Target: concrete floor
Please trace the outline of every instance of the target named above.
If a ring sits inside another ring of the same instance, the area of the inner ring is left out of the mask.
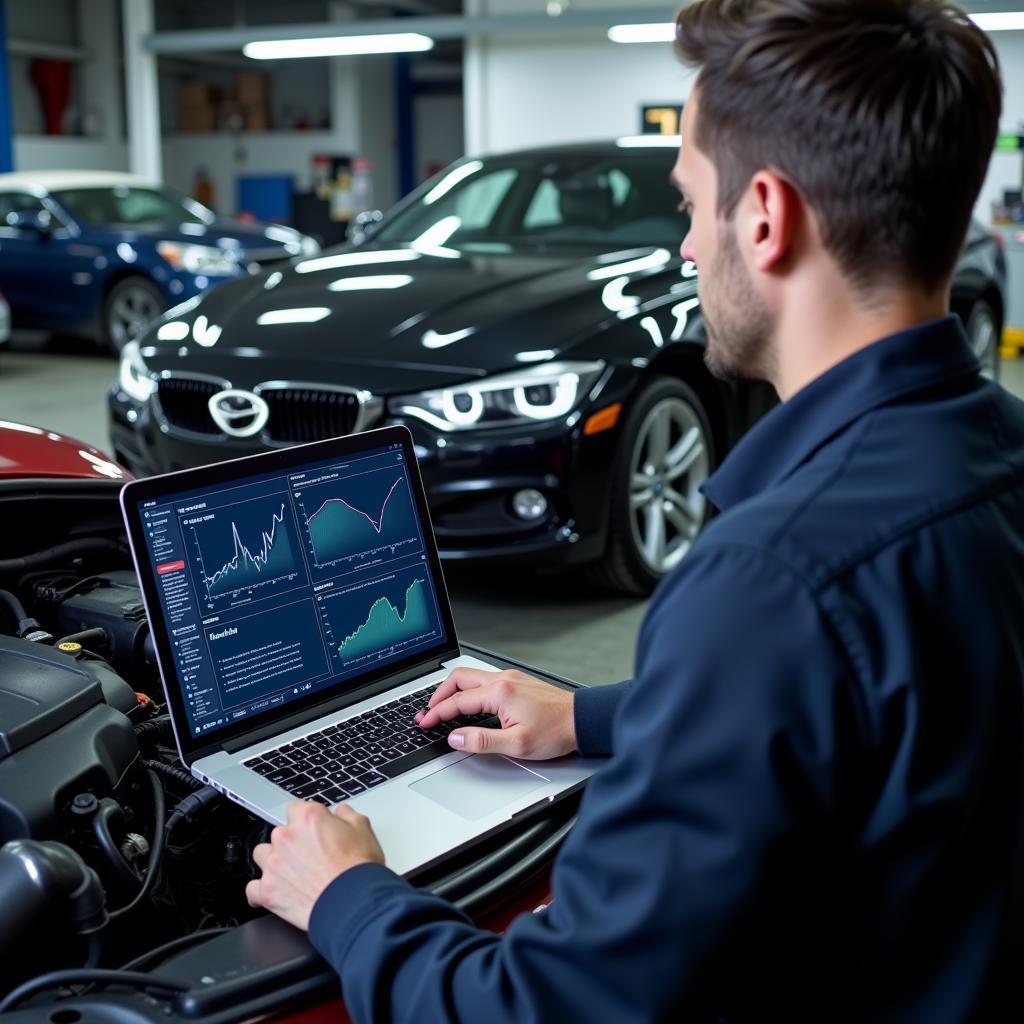
[[[456,566],[445,569],[460,638],[563,675],[592,683],[614,682],[632,675],[634,642],[647,602],[593,593],[576,578],[507,571],[504,575]],[[40,335],[17,335],[10,349],[0,352],[0,417],[63,432],[104,450],[107,446],[104,394],[117,369],[113,357],[91,348],[87,342],[64,340],[49,341]],[[1004,362],[1002,381],[1010,391],[1024,398],[1024,361]]]

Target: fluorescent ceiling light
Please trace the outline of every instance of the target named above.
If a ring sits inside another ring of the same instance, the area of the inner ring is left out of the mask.
[[[681,136],[677,135],[645,134],[644,135],[621,137],[616,140],[616,145],[621,148],[643,148],[654,147],[679,148],[681,144]]]
[[[618,43],[662,43],[675,41],[676,29],[675,23],[657,23],[655,24],[629,24],[613,26],[608,32],[608,38],[612,41]]]
[[[1024,30],[1024,10],[1014,12],[995,12],[970,14],[971,20],[980,28],[986,31],[1001,31]]]
[[[256,59],[281,59],[323,57],[380,53],[415,52],[427,51],[433,48],[435,41],[419,33],[389,33],[387,34],[340,36],[316,38],[269,40],[251,42],[242,47],[245,56]]]

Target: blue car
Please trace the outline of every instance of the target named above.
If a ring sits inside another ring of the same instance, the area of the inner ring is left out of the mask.
[[[14,325],[90,336],[119,351],[165,310],[193,298],[220,281],[250,273],[295,256],[310,256],[320,252],[316,241],[288,227],[224,220],[197,202],[151,180],[127,174],[90,171],[44,171],[0,174],[0,289],[10,305]]]

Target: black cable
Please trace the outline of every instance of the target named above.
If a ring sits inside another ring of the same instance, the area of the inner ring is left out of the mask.
[[[140,743],[144,740],[158,740],[165,737],[170,737],[172,733],[171,719],[169,715],[162,715],[137,723],[134,728],[137,739]],[[160,770],[154,767],[158,764],[163,765],[163,762],[144,761],[144,767],[153,767],[159,774]],[[189,779],[195,779],[190,774]]]
[[[47,596],[50,601],[59,604],[87,588],[94,589],[99,589],[112,586],[112,581],[102,576],[94,575],[77,579],[74,583],[60,591],[52,589],[52,596]]]
[[[157,774],[150,769],[146,769],[153,791],[154,819],[153,837],[151,841],[149,862],[144,880],[137,894],[128,904],[110,913],[109,918],[114,921],[135,910],[148,897],[152,890],[161,867],[163,853],[165,846],[165,819],[166,811],[163,787]]]
[[[221,793],[212,786],[204,786],[179,802],[167,821],[165,831],[168,836],[182,820],[193,820],[221,801]]]
[[[161,991],[173,994],[187,991],[189,986],[183,983],[144,973],[93,968],[85,969],[70,969],[51,972],[32,979],[13,989],[0,1003],[0,1013],[8,1012],[27,999],[48,989],[80,984],[122,985],[147,990]]]
[[[0,574],[22,574],[51,562],[72,556],[90,554],[115,554],[123,558],[127,553],[123,544],[103,538],[84,538],[79,540],[71,541],[18,558],[0,560]]]
[[[153,771],[162,776],[167,780],[175,782],[193,791],[204,789],[204,784],[185,770],[176,766],[153,760],[142,761],[143,766],[147,769]],[[136,729],[137,736],[144,725],[150,723],[142,723]]]
[[[137,957],[123,965],[119,970],[128,971],[136,971],[143,967],[148,965],[154,960],[162,960],[173,954],[205,940],[233,930],[229,927],[215,927],[201,930],[169,941]]]

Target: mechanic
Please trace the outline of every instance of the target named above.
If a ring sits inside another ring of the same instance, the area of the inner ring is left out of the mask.
[[[407,884],[385,867],[368,821],[348,808],[297,804],[255,856],[263,876],[249,884],[248,899],[304,929],[341,977],[343,998],[355,1021],[622,1022],[673,1020],[1020,1021],[1024,1009],[1024,640],[1024,406],[983,376],[958,321],[947,314],[949,283],[994,145],[1001,107],[999,66],[992,45],[959,9],[938,0],[701,0],[678,14],[677,53],[700,72],[684,111],[681,153],[673,176],[693,217],[681,254],[699,265],[709,367],[719,375],[769,380],[784,401],[745,437],[706,486],[719,515],[657,592],[640,633],[635,681],[571,694],[516,673],[455,672],[435,693],[419,725],[484,711],[498,714],[503,730],[459,729],[449,742],[468,751],[546,758],[572,751],[610,758],[589,783],[576,824],[553,869],[551,906],[516,920],[502,937],[477,929],[450,905]]]

